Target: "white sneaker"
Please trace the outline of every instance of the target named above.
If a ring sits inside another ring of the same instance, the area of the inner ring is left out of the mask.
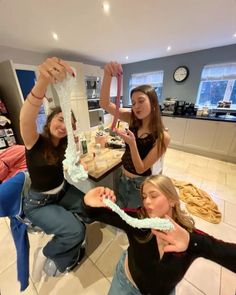
[[[41,247],[40,247],[35,250],[34,257],[32,273],[32,279],[34,283],[36,283],[40,281],[43,273],[44,264],[45,264],[47,258],[44,255]]]

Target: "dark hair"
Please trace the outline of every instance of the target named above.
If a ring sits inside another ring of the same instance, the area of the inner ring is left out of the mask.
[[[158,101],[158,97],[154,88],[150,85],[141,85],[131,90],[131,97],[136,92],[141,92],[147,95],[149,99],[151,107],[151,114],[150,125],[149,127],[155,139],[159,138],[158,139],[157,144],[157,152],[162,154],[163,149],[165,152],[166,148],[164,141],[164,127],[161,116],[161,113]],[[131,116],[130,127],[136,129],[137,131],[142,124],[142,120],[138,119],[134,114],[133,109],[131,112]]]
[[[57,106],[58,107],[53,108],[51,112],[48,116],[44,127],[42,135],[44,139],[44,146],[43,144],[44,152],[44,156],[48,163],[51,164],[56,164],[59,159],[63,159],[64,154],[67,144],[67,136],[63,137],[65,138],[60,139],[58,146],[56,148],[53,144],[51,135],[50,130],[50,125],[53,118],[58,114],[62,112],[61,107]],[[55,149],[57,149],[58,153],[55,153]]]

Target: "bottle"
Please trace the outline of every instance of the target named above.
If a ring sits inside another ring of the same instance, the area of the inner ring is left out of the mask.
[[[88,151],[87,142],[85,137],[84,134],[81,134],[80,140],[81,146],[81,154],[83,155],[87,153]]]
[[[104,126],[101,115],[99,118],[98,131],[104,131]]]

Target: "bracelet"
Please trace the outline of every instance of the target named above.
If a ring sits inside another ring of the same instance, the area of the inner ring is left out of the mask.
[[[44,93],[43,97],[39,97],[34,94],[32,90],[30,93],[34,98],[41,100],[45,97],[45,95]]]
[[[32,103],[29,99],[28,97],[26,100],[27,101],[33,106],[36,107],[40,107],[41,105],[42,104],[39,105]]]

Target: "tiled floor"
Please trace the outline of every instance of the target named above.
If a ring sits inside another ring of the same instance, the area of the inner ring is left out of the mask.
[[[30,278],[30,285],[25,292],[19,293],[19,285],[16,279],[16,265],[15,250],[9,230],[8,220],[0,218],[0,295],[15,295],[19,294],[32,295],[62,295],[66,294],[71,295],[77,294],[84,295],[104,295],[108,293],[110,283],[116,263],[121,253],[125,247],[125,237],[121,234],[115,235],[113,229],[101,226],[98,222],[88,226],[88,233],[87,256],[79,267],[74,271],[65,276],[58,278],[53,278],[43,277],[39,283],[34,284]],[[165,159],[165,163],[164,174],[177,179],[189,181],[210,193],[221,210],[223,217],[222,222],[217,225],[209,223],[199,218],[194,217],[197,227],[221,239],[236,243],[236,165],[170,149],[168,149]],[[177,287],[177,295],[236,295],[236,274],[233,273],[212,262],[202,259],[197,259],[186,274],[185,277]],[[44,245],[49,238],[48,236],[40,234],[41,235],[30,235],[31,253],[31,266],[34,251],[39,245]]]

